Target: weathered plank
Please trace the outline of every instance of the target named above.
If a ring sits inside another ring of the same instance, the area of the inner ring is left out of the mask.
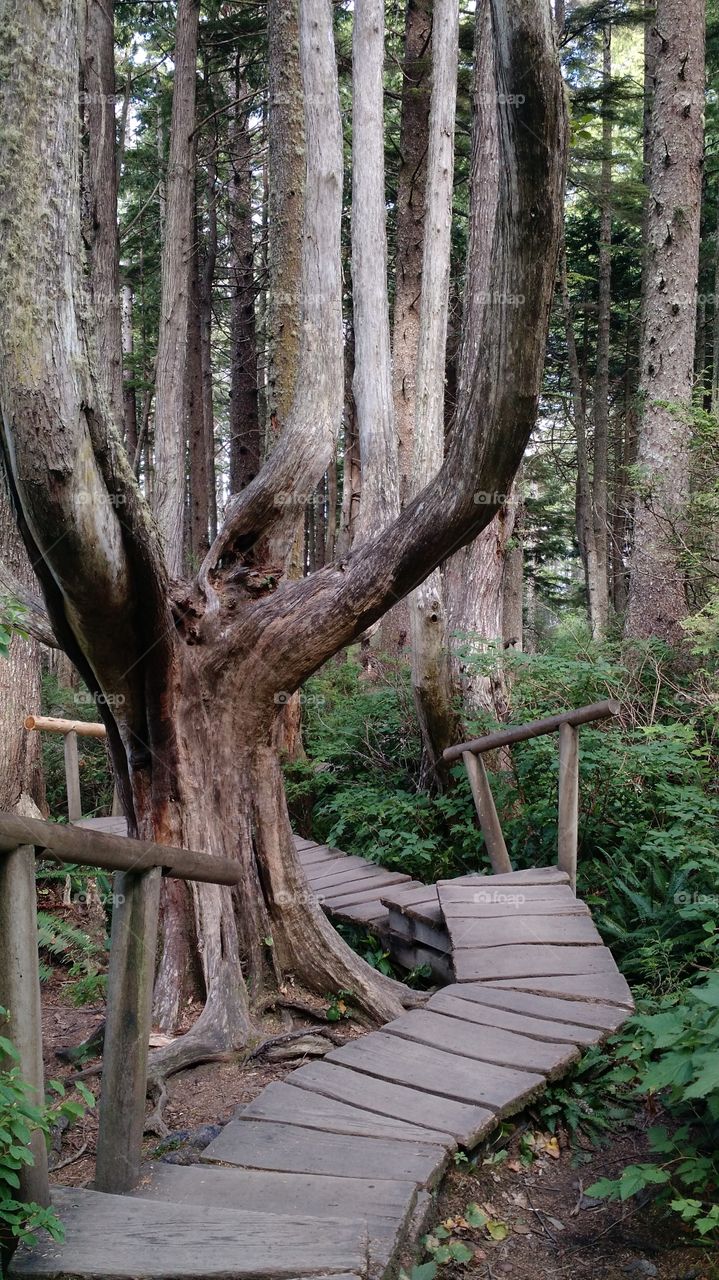
[[[578,729],[565,721],[559,728],[559,776],[558,799],[558,866],[569,874],[572,887],[576,885],[579,812],[579,742]]]
[[[617,970],[590,976],[585,974],[556,976],[542,976],[511,979],[491,979],[492,985],[500,988],[513,987],[519,990],[539,994],[582,999],[601,1005],[619,1005],[631,1010],[635,1007],[627,982]]]
[[[542,867],[517,870],[507,873],[492,875],[477,874],[464,876],[453,880],[441,880],[437,882],[438,892],[444,889],[455,887],[460,890],[466,885],[483,884],[492,886],[499,885],[564,884],[569,883],[568,874],[555,867]]]
[[[399,873],[389,873],[368,879],[354,888],[350,886],[344,891],[326,894],[327,899],[332,901],[333,906],[340,907],[350,906],[373,902],[387,914],[381,900],[387,886],[391,884],[400,886],[409,877],[404,877]]]
[[[77,732],[73,730],[64,735],[63,745],[68,815],[69,822],[73,823],[82,818],[82,809],[77,736]]]
[[[559,913],[588,915],[589,910],[585,903],[577,898],[568,885],[550,886],[526,886],[521,889],[493,889],[483,888],[474,892],[465,900],[444,896],[442,911],[445,919],[455,918],[488,916],[493,917],[535,914],[554,914]]]
[[[91,829],[123,837],[127,837],[127,821],[125,817],[120,815],[88,819],[82,819],[73,823],[74,826]]]
[[[543,1075],[487,1064],[479,1071],[475,1061],[420,1044],[399,1041],[396,1037],[379,1030],[333,1051],[325,1057],[325,1062],[348,1066],[357,1071],[431,1094],[485,1107],[499,1115],[520,1109],[545,1083]]]
[[[357,1221],[369,1226],[370,1235],[386,1236],[396,1234],[412,1211],[416,1195],[414,1183],[405,1182],[336,1178],[330,1175],[307,1175],[202,1164],[179,1166],[158,1162],[143,1166],[139,1183],[132,1193],[133,1197],[155,1200],[167,1200],[178,1204],[205,1205],[224,1210],[236,1209],[278,1215],[285,1213],[299,1217],[337,1218]]]
[[[325,862],[316,863],[304,867],[305,874],[313,885],[320,881],[338,876],[338,883],[342,880],[361,880],[365,877],[381,874],[381,868],[371,867],[363,860],[349,855],[343,858],[332,858]]]
[[[474,1145],[497,1124],[494,1115],[486,1108],[459,1102],[452,1098],[423,1093],[417,1089],[375,1078],[326,1060],[299,1067],[290,1077],[293,1085],[362,1107],[380,1115],[405,1120],[411,1123],[424,1124],[468,1146]]]
[[[494,886],[483,881],[482,883],[468,884],[446,887],[442,885],[439,890],[439,899],[443,913],[446,906],[455,913],[461,908],[472,911],[476,908],[483,907],[493,908],[503,906],[507,906],[520,909],[529,902],[546,903],[556,901],[569,901],[566,893],[571,893],[569,886],[552,884],[536,885],[523,884]]]
[[[449,918],[448,927],[453,948],[500,946],[513,946],[520,944],[590,945],[601,946],[602,940],[590,917],[586,915],[532,916],[519,916],[511,917],[470,919],[466,918]]]
[[[544,1074],[550,1080],[568,1069],[580,1054],[574,1044],[546,1042],[490,1025],[482,1025],[473,1020],[448,1017],[435,1010],[414,1010],[385,1025],[384,1033],[431,1046],[485,1063],[490,1063]]]
[[[604,974],[611,975],[616,972],[616,965],[608,949],[602,946],[550,946],[522,944],[513,947],[494,946],[470,950],[458,949],[453,955],[456,980],[488,979],[533,978],[549,976]]]
[[[265,1087],[259,1095],[237,1113],[236,1119],[261,1119],[303,1126],[340,1134],[376,1137],[398,1141],[421,1142],[444,1146],[449,1145],[449,1135],[429,1128],[377,1115],[357,1107],[351,1106],[315,1093],[293,1087],[290,1076],[287,1082],[274,1082]]]
[[[426,1009],[448,1016],[470,1021],[481,1025],[501,1028],[545,1041],[575,1044],[587,1046],[595,1043],[602,1037],[602,1032],[594,1027],[533,1017],[507,1008],[479,1002],[459,999],[443,990],[431,998]],[[448,990],[461,989],[469,984],[457,984]]]
[[[551,995],[538,995],[502,983],[495,985],[484,982],[453,984],[431,1000],[443,996],[508,1010],[527,1016],[607,1031],[615,1030],[626,1018],[626,1013],[609,1004],[596,1004],[583,999],[563,998]]]
[[[10,1276],[71,1277],[75,1280],[175,1280],[184,1277],[223,1280],[276,1280],[330,1271],[364,1275],[367,1252],[367,1233],[361,1222],[298,1217],[288,1213],[278,1215],[238,1209],[229,1210],[103,1194],[79,1189],[56,1188],[52,1198],[65,1228],[63,1244],[44,1238],[31,1250],[20,1247],[11,1265]]]
[[[423,1186],[433,1186],[446,1165],[448,1154],[442,1147],[421,1143],[409,1143],[355,1135],[350,1142],[345,1135],[264,1120],[238,1119],[228,1124],[202,1154],[202,1162],[219,1162],[250,1168],[309,1174],[330,1174],[334,1176],[414,1182]]]

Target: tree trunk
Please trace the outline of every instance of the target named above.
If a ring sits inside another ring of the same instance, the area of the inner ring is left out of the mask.
[[[457,0],[434,0],[432,44],[432,78],[419,335],[416,384],[414,450],[411,496],[416,496],[438,473],[444,457],[444,394],[448,315],[454,168],[454,133],[457,87],[459,12]],[[425,775],[436,786],[442,786],[446,772],[442,764],[442,751],[459,737],[459,722],[454,699],[442,576],[438,568],[412,594],[409,601],[412,656],[412,685],[422,737]]]
[[[648,254],[641,355],[640,393],[642,404],[637,461],[641,479],[636,498],[626,633],[633,637],[656,637],[674,645],[682,639],[681,623],[687,612],[684,578],[678,559],[677,539],[689,490],[689,418],[692,391],[703,147],[704,55],[704,7],[699,1],[659,0],[653,25],[656,55],[650,123],[649,157]]]
[[[407,0],[401,108],[400,161],[397,192],[392,360],[394,413],[397,436],[400,501],[402,506],[410,499],[413,469],[417,363],[419,340],[427,153],[429,141],[430,81],[430,46],[432,31],[432,0]]]
[[[212,358],[213,294],[218,242],[217,215],[217,178],[213,142],[206,163],[206,225],[204,237],[198,240],[197,250],[199,257],[198,297],[199,305],[201,366],[202,378],[202,418],[204,453],[204,475],[205,491],[202,507],[206,508],[209,528],[209,541],[213,540],[217,533],[217,512],[215,458],[214,393]],[[203,555],[207,548],[207,535],[203,541]]]
[[[209,514],[203,358],[203,324],[202,289],[200,284],[199,245],[200,241],[198,220],[196,217],[189,288],[188,327],[187,350],[185,360],[185,404],[188,427],[189,509],[189,548],[190,562],[195,569],[201,564],[209,548]]]
[[[29,815],[28,798],[43,811],[45,807],[45,790],[42,766],[40,734],[24,729],[24,717],[41,710],[41,688],[40,645],[36,639],[13,635],[7,658],[0,658],[0,812],[14,812],[21,806]],[[7,490],[5,476],[0,473],[0,561],[26,587],[35,588],[36,581],[18,531]]]
[[[153,491],[154,511],[161,533],[170,576],[178,578],[182,573],[184,544],[186,420],[184,392],[189,319],[189,298],[193,243],[196,71],[199,15],[199,0],[178,0],[174,78],[164,240],[162,254],[162,281],[155,397],[155,470]]]
[[[122,330],[124,427],[125,443],[129,459],[134,462],[138,441],[137,406],[132,361],[134,344],[133,331],[133,292],[130,284],[123,284],[122,289]]]
[[[388,526],[399,512],[399,490],[397,450],[391,388],[391,372],[387,278],[386,206],[384,175],[384,0],[355,0],[352,53],[353,77],[352,146],[352,288],[355,353],[353,388],[360,447],[362,479],[359,515],[354,539],[361,543]]]
[[[251,146],[248,108],[239,100],[248,94],[238,57],[234,82],[235,103],[230,134],[229,229],[231,249],[231,295],[230,402],[229,415],[230,437],[230,493],[237,493],[248,484],[259,471],[262,453],[258,404],[257,355],[255,318],[254,248],[252,224],[252,183]]]
[[[593,460],[591,494],[594,551],[596,558],[596,580],[590,595],[590,621],[593,637],[600,638],[605,634],[609,617],[608,506],[609,377],[611,300],[612,171],[612,125],[610,99],[612,69],[611,48],[612,29],[609,22],[603,30],[602,158],[600,184],[600,227],[596,365],[594,385],[593,422]]]

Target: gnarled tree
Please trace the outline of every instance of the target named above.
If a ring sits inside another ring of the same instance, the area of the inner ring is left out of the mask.
[[[398,1009],[400,988],[365,965],[342,941],[308,893],[294,847],[273,731],[284,697],[490,522],[497,505],[474,501],[478,491],[501,495],[516,470],[535,418],[561,226],[565,137],[564,100],[547,0],[490,0],[492,38],[488,48],[496,90],[491,103],[497,151],[488,287],[469,263],[467,325],[477,324],[481,342],[465,336],[471,356],[445,461],[436,477],[383,532],[307,578],[289,581],[281,572],[295,529],[297,496],[314,491],[330,460],[342,413],[343,383],[341,245],[342,141],[330,0],[302,0],[300,54],[304,93],[306,155],[299,376],[280,440],[254,480],[229,503],[220,531],[196,577],[170,580],[176,549],[164,547],[128,461],[96,372],[96,351],[83,283],[79,187],[80,135],[76,92],[80,46],[76,0],[0,0],[5,43],[0,58],[0,185],[4,233],[0,253],[0,402],[3,445],[20,523],[57,637],[101,702],[121,796],[131,833],[236,859],[242,877],[236,890],[198,885],[192,889],[193,923],[207,1005],[192,1034],[169,1047],[171,1064],[242,1039],[248,1030],[250,1000],[265,982],[289,973],[320,991],[351,988],[359,1005],[387,1018]],[[472,200],[471,239],[485,235],[486,197]],[[482,180],[482,150],[475,139],[472,173],[473,194]],[[184,975],[164,964],[159,982],[179,986]],[[494,304],[508,293],[526,298],[524,308]],[[521,101],[508,98],[512,86],[521,84]],[[165,914],[165,946],[174,917]]]

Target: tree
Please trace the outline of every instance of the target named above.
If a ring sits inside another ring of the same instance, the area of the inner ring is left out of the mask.
[[[299,581],[281,577],[295,531],[297,498],[315,489],[331,457],[342,411],[343,381],[341,245],[342,139],[329,0],[301,0],[300,47],[307,152],[303,225],[300,347],[295,393],[278,443],[254,480],[228,503],[221,529],[195,577],[172,581],[163,547],[95,375],[94,335],[83,297],[79,187],[80,134],[74,95],[80,53],[74,0],[61,0],[49,10],[38,0],[0,0],[6,44],[3,56],[3,129],[0,140],[3,240],[0,252],[0,399],[3,445],[22,535],[35,564],[57,637],[101,703],[120,794],[131,833],[237,859],[241,880],[236,891],[200,884],[192,889],[193,920],[206,1003],[194,1030],[164,1051],[166,1069],[247,1037],[250,995],[290,972],[319,991],[351,989],[359,1006],[385,1018],[398,1011],[398,988],[350,952],[308,893],[294,847],[273,730],[285,699],[310,673],[357,636],[493,518],[497,503],[475,503],[475,492],[502,493],[516,470],[535,418],[561,225],[566,114],[549,13],[542,0],[491,0],[492,41],[482,51],[493,71],[492,122],[498,154],[491,191],[482,186],[482,146],[474,139],[470,240],[484,243],[488,199],[493,200],[491,268],[479,278],[469,255],[467,324],[479,323],[480,342],[465,334],[469,360],[445,462],[436,477],[385,530],[346,557]],[[160,969],[160,998],[188,975],[167,964]],[[525,296],[525,308],[503,308],[492,301],[509,293]],[[521,84],[521,101],[510,101],[505,87]],[[171,916],[163,928],[163,945],[170,946]]]
[[[642,399],[637,463],[639,476],[635,512],[626,633],[634,637],[655,636],[674,644],[681,638],[681,622],[688,612],[677,542],[689,493],[689,412],[692,400],[702,179],[704,80],[704,8],[700,0],[659,0],[648,37],[650,42],[651,106],[648,124],[648,199],[646,217],[647,246],[640,389]]]

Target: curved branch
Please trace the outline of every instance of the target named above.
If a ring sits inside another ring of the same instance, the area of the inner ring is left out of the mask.
[[[22,629],[39,642],[51,648],[60,648],[44,604],[41,599],[12,572],[4,561],[0,560],[0,587],[9,596],[21,604],[25,612],[22,621]]]

